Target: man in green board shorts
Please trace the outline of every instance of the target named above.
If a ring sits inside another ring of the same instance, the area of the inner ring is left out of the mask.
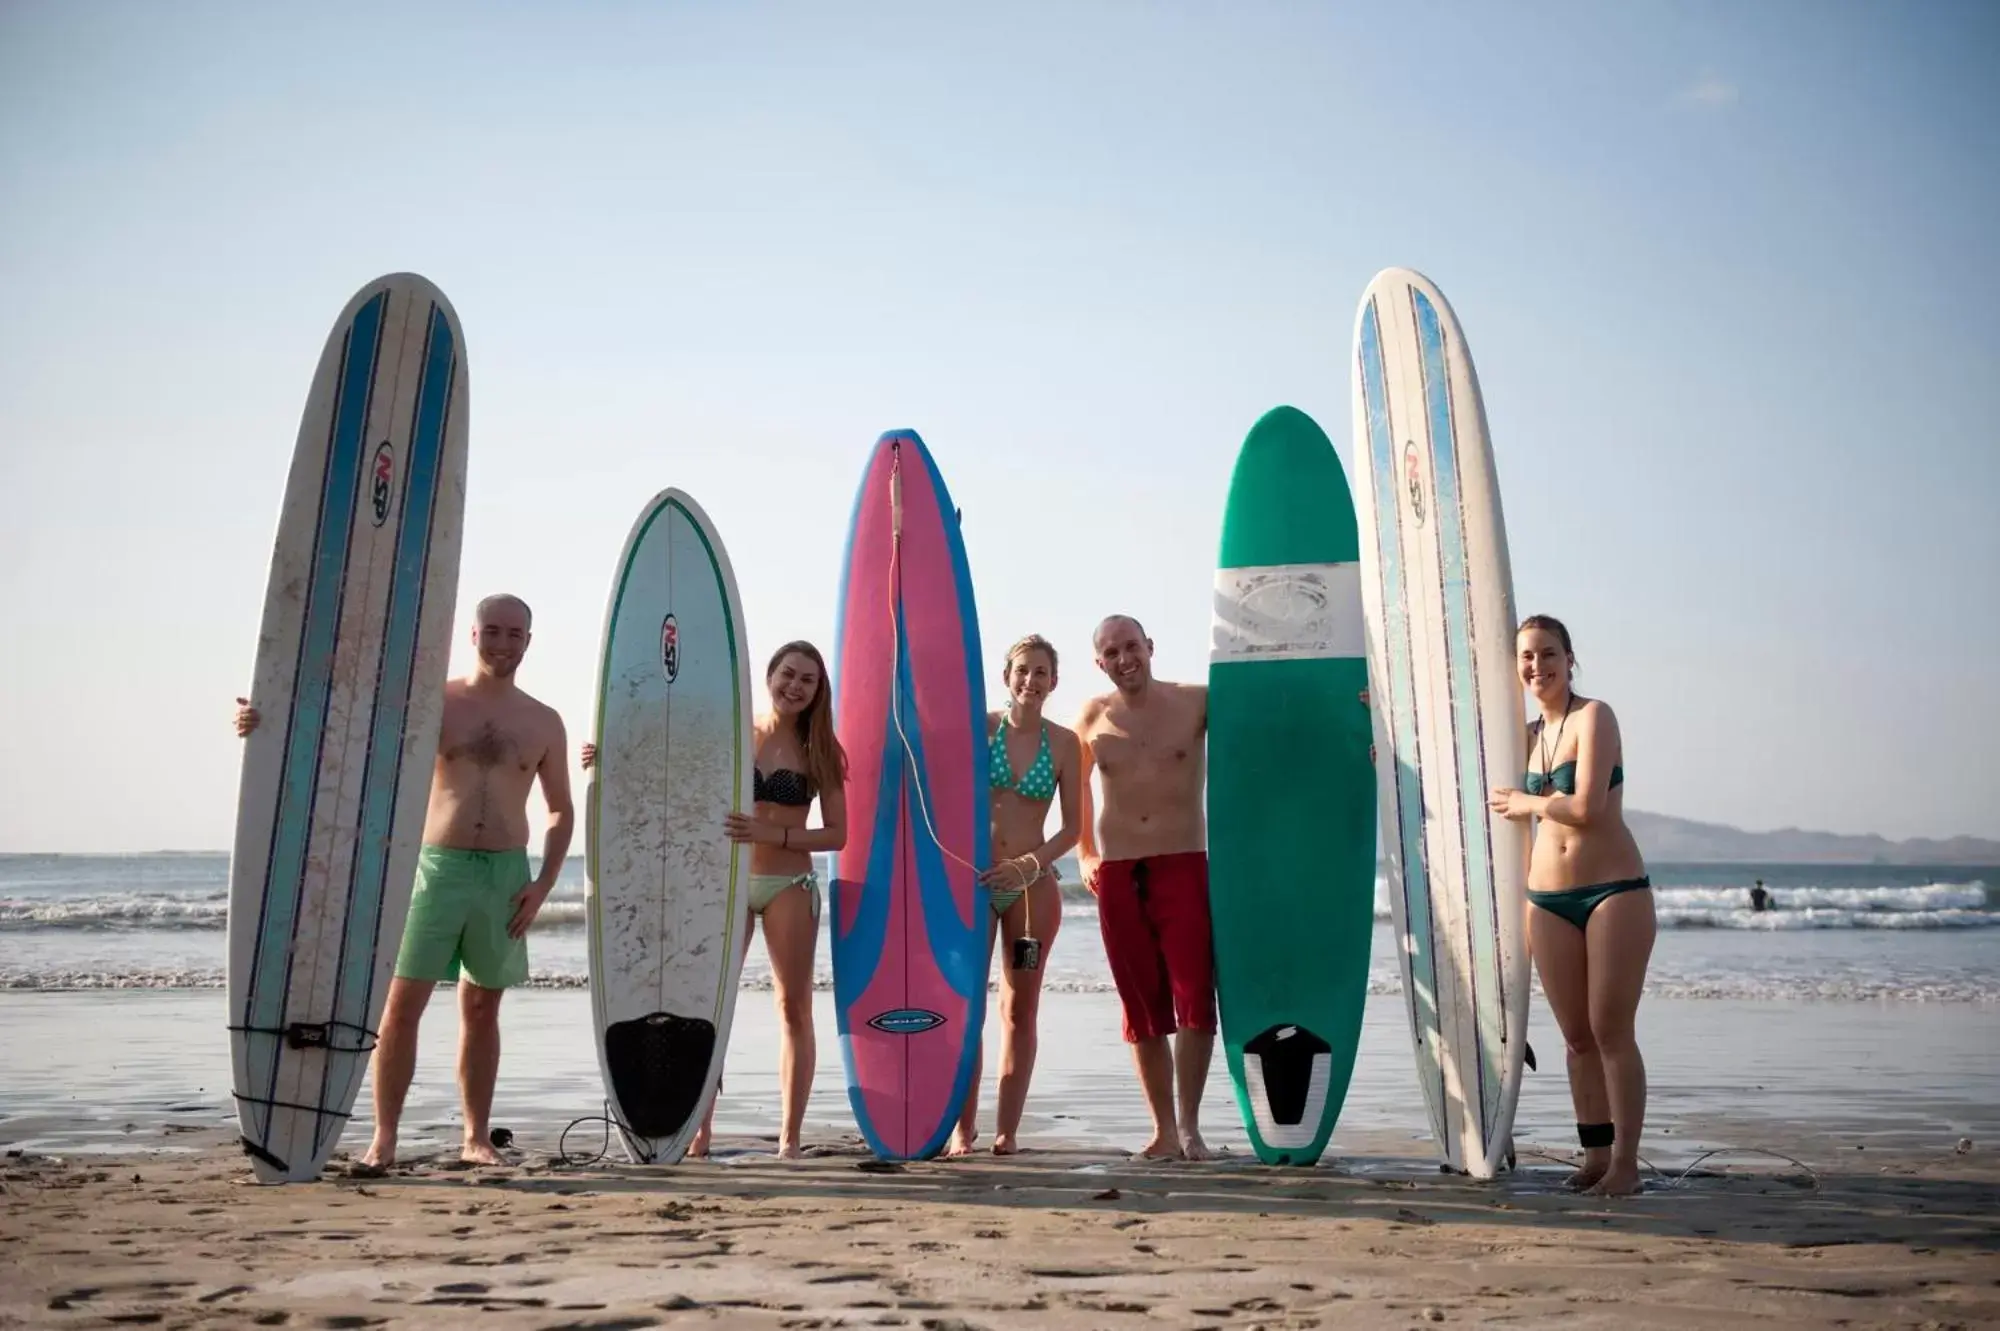
[[[461,1159],[474,1164],[502,1163],[489,1140],[489,1119],[500,1053],[498,1014],[502,993],[528,979],[526,933],[558,877],[574,828],[565,729],[557,712],[519,689],[513,677],[531,639],[531,612],[520,598],[500,593],[478,603],[472,637],[477,656],[470,674],[446,683],[439,742],[413,896],[372,1062],[375,1124],[373,1141],[359,1163],[380,1169],[394,1163],[400,1114],[414,1072],[419,1023],[436,982],[458,982],[461,1011],[460,1081],[465,1119]],[[549,811],[541,872],[529,880],[527,797],[538,779]],[[250,734],[260,718],[247,699],[238,699],[237,733]]]

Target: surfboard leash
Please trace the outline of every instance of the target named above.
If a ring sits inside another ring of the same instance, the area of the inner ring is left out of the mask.
[[[892,676],[891,683],[891,714],[899,739],[913,769],[918,766],[918,760],[903,724],[900,705],[900,663],[903,646],[900,634],[899,598],[902,531],[902,501],[900,459],[900,440],[891,440],[890,488],[892,525],[892,547],[888,573],[888,602],[890,615]],[[918,779],[914,784],[927,833],[940,852],[977,876],[983,871],[944,845],[935,828],[928,805],[924,782]]]
[[[901,440],[891,440],[890,496],[892,523],[892,547],[889,565],[888,601],[890,612],[892,674],[891,691],[891,714],[897,733],[912,768],[918,767],[918,761],[902,720],[900,705],[900,666],[901,650],[899,602],[902,530]],[[934,826],[925,791],[925,783],[919,779],[915,784],[919,806],[928,836],[941,853],[977,876],[985,872],[944,845]],[[1025,909],[1024,940],[1033,940],[1032,907],[1027,891],[1042,873],[1029,877],[1015,857],[1007,862],[1021,881],[1022,901]]]

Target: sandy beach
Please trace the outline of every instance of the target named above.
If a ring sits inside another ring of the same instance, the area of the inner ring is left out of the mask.
[[[766,997],[742,1004],[715,1159],[649,1172],[603,1158],[590,1052],[572,1037],[583,994],[517,995],[497,1106],[518,1147],[501,1170],[457,1168],[451,1003],[427,1029],[405,1137],[406,1166],[382,1178],[352,1178],[345,1163],[367,1141],[367,1087],[325,1179],[309,1186],[257,1186],[235,1144],[216,993],[6,995],[0,1006],[9,1111],[0,1129],[0,1326],[835,1327],[1423,1327],[1436,1324],[1604,1327],[1967,1327],[2000,1324],[2000,1126],[1987,1006],[1654,1003],[1647,1010],[1657,1097],[1644,1156],[1655,1168],[1641,1197],[1611,1203],[1562,1191],[1572,1139],[1558,1052],[1523,1091],[1520,1173],[1488,1185],[1440,1174],[1414,1103],[1397,1000],[1372,1004],[1356,1084],[1331,1153],[1315,1170],[1269,1171],[1250,1159],[1225,1076],[1211,1076],[1203,1127],[1225,1159],[1199,1164],[1133,1164],[1144,1111],[1121,1050],[1089,1036],[1116,1019],[1109,999],[1064,994],[1045,1015],[1050,1025],[1020,1157],[885,1166],[864,1153],[845,1108],[835,1041],[823,1038],[802,1163],[774,1159],[774,1025]],[[114,1056],[99,1037],[115,1023],[126,1034]]]
[[[1345,1157],[1315,1170],[1281,1174],[1238,1160],[1192,1165],[1131,1164],[1117,1154],[1058,1148],[1002,1160],[883,1165],[850,1145],[786,1165],[755,1141],[725,1141],[718,1159],[651,1173],[619,1165],[565,1165],[543,1153],[519,1153],[506,1169],[466,1170],[439,1156],[366,1181],[341,1176],[291,1188],[254,1185],[221,1129],[200,1129],[175,1141],[178,1152],[61,1159],[20,1154],[3,1162],[0,1325],[44,1327],[158,1326],[841,1327],[1391,1327],[1467,1324],[1585,1327],[1879,1326],[1972,1327],[2000,1322],[2000,1171],[1991,1152],[1865,1152],[1830,1136],[1806,1144],[1810,1176],[1788,1166],[1658,1179],[1643,1197],[1613,1204],[1564,1195],[1552,1163],[1495,1185],[1448,1178],[1415,1159]]]

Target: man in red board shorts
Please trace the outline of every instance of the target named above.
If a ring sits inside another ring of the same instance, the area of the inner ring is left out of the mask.
[[[1081,740],[1083,813],[1078,855],[1084,881],[1097,897],[1101,934],[1123,1009],[1123,1023],[1154,1125],[1153,1138],[1140,1150],[1141,1157],[1203,1159],[1209,1154],[1198,1132],[1199,1109],[1217,1029],[1203,809],[1206,715],[1206,687],[1158,681],[1151,674],[1152,643],[1136,620],[1120,614],[1103,620],[1094,634],[1095,660],[1116,688],[1085,702],[1075,729]],[[1100,774],[1102,809],[1094,808],[1092,768]]]

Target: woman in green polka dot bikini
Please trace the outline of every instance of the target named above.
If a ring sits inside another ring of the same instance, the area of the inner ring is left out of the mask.
[[[981,878],[988,885],[994,918],[988,939],[989,967],[996,933],[1006,940],[1000,987],[1002,1044],[994,1153],[1010,1154],[1018,1150],[1017,1136],[1037,1047],[1037,1014],[1045,964],[1063,915],[1055,861],[1075,846],[1080,830],[1080,750],[1074,731],[1044,719],[1042,706],[1057,682],[1057,652],[1038,634],[1014,642],[1004,658],[1002,677],[1011,701],[1005,710],[991,714],[989,782],[993,865]],[[967,1155],[976,1141],[980,1065],[977,1061],[959,1124],[946,1155]],[[1059,793],[1061,825],[1054,837],[1045,837],[1047,816]]]

